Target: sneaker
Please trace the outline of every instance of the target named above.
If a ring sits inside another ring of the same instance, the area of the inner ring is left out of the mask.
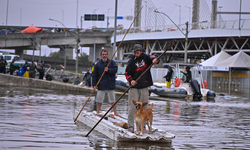
[[[133,128],[129,128],[128,131],[132,133],[134,133],[134,129]]]

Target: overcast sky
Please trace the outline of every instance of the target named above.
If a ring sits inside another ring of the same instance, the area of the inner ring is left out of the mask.
[[[80,17],[86,14],[104,14],[107,16],[114,16],[115,6],[115,0],[78,0],[78,6],[77,4],[77,0],[9,0],[8,14],[7,25],[26,26],[32,25],[36,26],[49,27],[59,27],[63,25],[54,21],[50,21],[49,18],[55,19],[63,23],[66,27],[70,28],[74,28],[77,26],[81,27]],[[179,23],[179,6],[176,6],[176,4],[181,6],[181,24],[189,20],[189,6],[192,10],[192,0],[153,0],[154,5],[160,11],[165,13],[171,17],[174,22]],[[133,15],[134,0],[118,0],[118,16],[122,16],[124,17],[128,16]],[[232,11],[237,12],[240,8],[240,0],[218,0],[218,7],[222,5],[221,11]],[[6,25],[7,7],[7,0],[0,0],[0,25]],[[91,22],[87,21],[83,21],[83,28],[90,28],[94,26],[106,28],[107,24],[106,18],[105,21]],[[201,0],[204,7],[200,10],[209,13],[207,9],[211,9],[212,0]],[[249,12],[250,0],[242,0],[242,12]],[[235,20],[239,19],[239,15],[222,15],[223,20]],[[132,21],[123,19],[124,20],[118,20],[118,24],[123,24],[124,28],[128,28]],[[152,11],[151,7],[148,0],[143,0],[144,9],[145,11],[146,1],[147,1],[147,10]],[[242,15],[241,19],[250,19],[250,15]],[[114,19],[110,19],[110,27],[114,27]],[[45,50],[48,51],[41,53],[48,55],[50,51],[54,51],[54,49]],[[153,21],[152,17],[145,20],[149,22]],[[78,7],[78,14],[77,11],[77,5]],[[172,22],[167,22],[170,24]]]

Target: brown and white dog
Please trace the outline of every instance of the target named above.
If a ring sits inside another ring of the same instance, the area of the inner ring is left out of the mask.
[[[150,134],[152,130],[152,125],[153,115],[152,110],[154,106],[153,102],[151,106],[152,107],[143,110],[143,107],[147,105],[147,102],[143,103],[141,102],[137,102],[133,100],[132,101],[136,108],[135,113],[134,119],[136,123],[137,132],[136,133],[138,136],[139,132],[139,125],[141,125],[141,130],[140,134],[142,137],[144,126],[144,124],[146,121],[149,131]],[[149,125],[150,122],[150,127]]]

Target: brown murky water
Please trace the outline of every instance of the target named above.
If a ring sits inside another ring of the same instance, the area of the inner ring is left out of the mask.
[[[160,101],[150,100],[155,106],[153,110],[154,115],[154,119],[153,123],[154,127],[167,131],[176,135],[171,145],[167,145],[154,143],[138,143],[130,142],[126,143],[116,142],[111,140],[100,133],[94,131],[87,137],[84,136],[89,132],[90,128],[80,123],[74,123],[73,118],[73,111],[80,110],[90,93],[68,93],[57,91],[39,89],[35,89],[19,87],[14,88],[6,87],[0,87],[0,149],[29,149],[34,150],[39,149],[75,149],[99,149],[103,150],[118,149],[135,150],[158,149],[214,149],[250,149],[250,98],[232,96],[232,97],[227,96],[217,97],[215,101],[205,102],[187,102],[183,100],[171,99],[166,99],[166,101]],[[127,111],[126,97],[118,102],[118,113],[126,115]],[[92,106],[92,102],[89,102],[85,108],[87,110],[91,110]],[[102,110],[108,110],[104,103]],[[93,96],[90,101],[95,99]]]

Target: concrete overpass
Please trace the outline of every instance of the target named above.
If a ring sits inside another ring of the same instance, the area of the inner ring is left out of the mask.
[[[61,32],[57,33],[16,33],[0,34],[0,49],[15,49],[15,53],[19,55],[22,59],[23,51],[26,50],[40,50],[41,53],[41,45],[47,45],[48,47],[55,48],[60,48],[60,58],[64,58],[65,52],[69,58],[73,58],[73,50],[76,46],[77,42],[76,35],[76,33],[68,32]],[[110,41],[112,34],[112,32],[83,32],[79,33],[79,35],[80,40],[79,45],[82,47],[90,47],[90,60],[88,61],[93,61],[93,56],[95,52],[95,56],[99,56],[100,49],[103,47],[110,51],[109,55],[112,56],[112,54],[111,41]],[[94,43],[96,46],[96,50],[94,53]]]

